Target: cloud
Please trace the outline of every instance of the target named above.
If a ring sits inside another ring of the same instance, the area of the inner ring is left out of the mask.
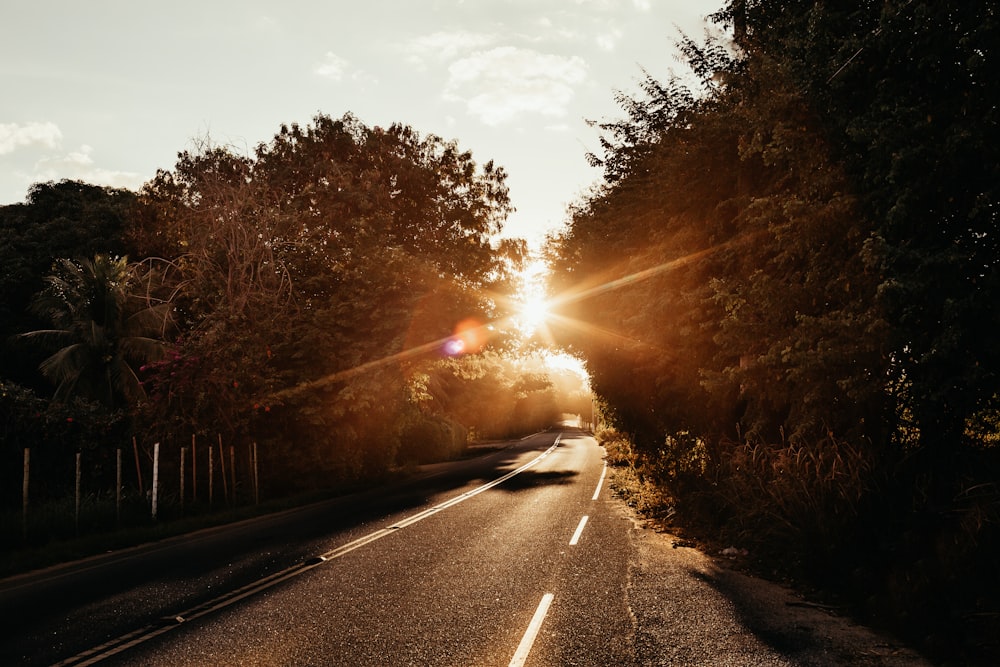
[[[330,51],[324,55],[324,60],[313,68],[313,72],[317,75],[338,83],[347,80],[364,85],[378,85],[378,80],[365,71],[356,67],[348,60]]]
[[[575,4],[590,10],[595,10],[605,12],[618,12],[621,8],[621,4],[620,0],[575,0]],[[651,0],[633,0],[632,3],[635,9],[642,12],[648,12],[652,9],[652,4]]]
[[[342,80],[349,66],[349,62],[345,59],[331,52],[326,52],[324,61],[314,68],[314,72],[319,75],[337,82]]]
[[[44,158],[38,161],[35,166],[35,182],[68,179],[115,187],[138,188],[144,180],[133,172],[104,169],[97,166],[91,156],[93,149],[87,145],[83,145],[77,150],[60,157]]]
[[[62,134],[58,126],[50,122],[30,122],[23,125],[15,123],[0,123],[0,155],[9,154],[21,147],[37,145],[49,148],[56,148],[61,144]]]
[[[614,28],[596,37],[596,43],[601,49],[607,52],[614,51],[617,44],[623,35],[622,30]]]
[[[564,17],[557,23],[548,17],[544,16],[535,21],[534,28],[541,34],[532,41],[550,41],[554,39],[571,42],[579,42],[586,39],[585,34],[574,27],[568,26]]]
[[[575,4],[582,6],[588,9],[602,11],[614,11],[620,9],[620,0],[575,0]]]
[[[424,67],[428,59],[440,62],[454,59],[460,54],[489,46],[496,42],[496,37],[488,34],[465,31],[454,31],[448,32],[441,31],[416,38],[406,43],[403,48],[407,61],[417,66]]]
[[[35,183],[67,179],[108,186],[138,189],[145,180],[133,172],[108,169],[97,166],[92,156],[93,150],[89,145],[83,145],[77,150],[64,153],[53,151],[60,148],[63,136],[57,125],[50,122],[31,122],[26,124],[0,123],[0,155],[12,153],[20,148],[37,147],[48,149],[42,157],[24,155],[25,159],[16,156],[11,160],[17,164],[7,165],[1,177],[6,180],[3,196],[13,201],[18,200],[14,193]]]
[[[477,53],[453,62],[448,68],[449,76],[444,95],[446,100],[465,102],[468,111],[489,125],[497,125],[511,120],[521,113],[537,113],[549,116],[564,116],[568,105],[574,96],[574,86],[584,81],[587,74],[587,64],[578,56],[567,57],[508,46],[504,46]]]
[[[261,15],[254,18],[252,24],[256,30],[265,33],[272,34],[280,32],[281,27],[279,22],[272,17],[267,15]]]

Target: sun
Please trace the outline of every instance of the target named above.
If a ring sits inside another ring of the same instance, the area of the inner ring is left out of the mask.
[[[543,297],[535,295],[530,295],[519,305],[519,325],[522,330],[528,333],[533,333],[543,326],[549,316],[549,306],[547,300]]]
[[[542,260],[536,260],[528,264],[522,272],[519,278],[519,289],[515,301],[516,306],[515,325],[524,337],[529,338],[544,327],[550,315],[550,304],[545,289],[545,277],[548,271],[547,265]]]

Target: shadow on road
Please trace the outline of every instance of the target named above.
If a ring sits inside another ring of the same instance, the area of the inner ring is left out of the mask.
[[[930,664],[916,652],[891,639],[855,623],[826,606],[805,601],[780,584],[747,575],[723,566],[713,566],[706,571],[690,570],[690,575],[704,582],[730,601],[741,625],[767,646],[797,664],[809,665],[840,664],[905,665],[916,667]],[[865,656],[860,662],[858,656]]]
[[[563,485],[572,484],[578,476],[579,472],[566,470],[556,471],[535,471],[530,469],[520,473],[496,487],[497,489],[511,493],[530,489],[545,485]]]

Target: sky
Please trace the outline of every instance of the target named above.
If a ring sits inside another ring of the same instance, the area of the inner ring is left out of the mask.
[[[172,169],[178,153],[207,138],[245,154],[271,139],[284,123],[306,125],[319,113],[336,118],[350,112],[367,126],[409,125],[420,133],[455,140],[481,164],[491,160],[505,168],[515,211],[507,221],[503,235],[524,238],[536,244],[565,223],[567,206],[580,200],[602,175],[584,157],[599,150],[599,131],[586,123],[622,118],[616,92],[638,93],[644,70],[660,80],[686,73],[675,46],[682,33],[698,39],[713,28],[704,18],[720,8],[724,0],[317,0],[175,0],[155,3],[142,0],[0,0],[0,205],[23,202],[32,183],[66,179],[137,189],[160,169]]]

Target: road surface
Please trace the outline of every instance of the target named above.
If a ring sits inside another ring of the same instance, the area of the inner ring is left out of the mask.
[[[662,536],[641,530],[609,491],[602,449],[584,432],[569,429],[538,434],[472,461],[428,467],[423,478],[406,484],[0,582],[0,606],[5,620],[0,641],[0,665],[395,665],[476,666],[729,664],[734,665],[921,664],[917,656],[817,610],[796,611],[795,617],[777,618],[794,607],[794,599],[753,590],[748,578],[718,569],[710,559],[691,549],[673,549]]]

